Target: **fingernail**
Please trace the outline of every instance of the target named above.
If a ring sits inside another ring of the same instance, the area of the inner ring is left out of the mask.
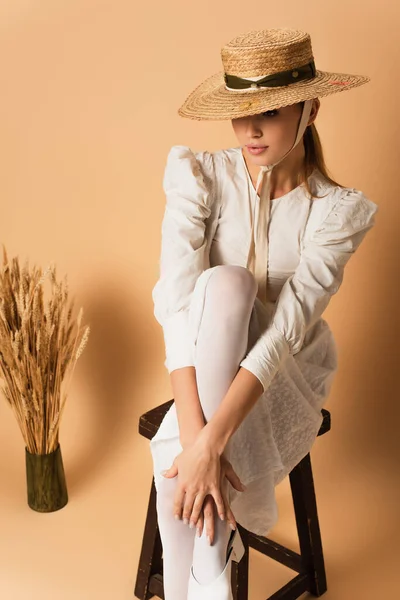
[[[163,477],[167,471],[168,470],[164,470],[160,472],[160,473]]]
[[[188,519],[185,517],[183,520],[184,524],[187,525],[188,523]]]
[[[221,520],[224,520],[224,514],[222,513],[219,515]]]
[[[197,528],[197,536],[200,537],[201,537],[201,535],[200,528]]]
[[[242,485],[242,491],[246,491],[247,490],[247,486]]]
[[[211,544],[210,537],[211,536],[207,535],[207,541],[210,546]]]
[[[232,530],[235,530],[236,528],[233,523],[231,523],[229,524]]]
[[[195,527],[193,526],[195,526],[193,522],[192,521],[189,523],[189,528],[191,529]]]
[[[180,518],[178,514],[175,514],[174,517],[176,520],[179,520]]]

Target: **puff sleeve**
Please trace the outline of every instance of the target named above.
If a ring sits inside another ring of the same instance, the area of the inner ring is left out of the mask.
[[[196,154],[187,146],[178,145],[171,148],[167,158],[163,181],[166,203],[161,229],[161,254],[159,262],[159,278],[152,291],[155,318],[163,328],[166,356],[164,364],[170,374],[175,369],[194,365],[194,347],[189,335],[188,320],[190,301],[198,276],[210,265],[206,250],[207,246],[205,221],[211,214],[212,193],[203,176],[203,170],[210,168],[211,154],[205,151]],[[202,162],[208,161],[206,165]]]
[[[304,244],[299,263],[294,273],[286,281],[277,300],[270,324],[244,358],[240,365],[253,373],[261,382],[265,391],[271,382],[281,363],[289,354],[294,355],[300,351],[307,331],[321,316],[328,305],[331,298],[339,289],[343,279],[345,266],[375,222],[374,216],[378,209],[378,205],[371,201],[361,191],[345,187],[323,221]]]

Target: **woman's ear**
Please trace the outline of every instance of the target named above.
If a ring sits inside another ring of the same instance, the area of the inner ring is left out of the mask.
[[[308,122],[308,125],[311,125],[315,120],[318,114],[320,106],[320,102],[319,98],[314,98]]]

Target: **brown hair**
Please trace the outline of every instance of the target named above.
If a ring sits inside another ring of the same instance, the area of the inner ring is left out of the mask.
[[[302,169],[299,174],[299,180],[298,185],[303,182],[307,191],[311,198],[315,198],[310,189],[308,179],[308,178],[316,167],[328,182],[335,186],[344,187],[329,176],[325,161],[321,141],[314,122],[307,127],[303,136],[305,152],[305,158]],[[299,103],[301,109],[303,108],[304,102]]]

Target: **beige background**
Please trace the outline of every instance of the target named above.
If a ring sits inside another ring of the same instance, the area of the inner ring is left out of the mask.
[[[61,427],[61,442],[70,499],[63,511],[42,516],[27,507],[23,442],[15,418],[2,398],[0,404],[0,597],[5,600],[132,600],[152,473],[152,463],[147,440],[137,433],[140,414],[171,398],[161,330],[153,316],[151,290],[157,278],[164,197],[161,184],[167,152],[174,143],[210,150],[237,145],[230,121],[201,123],[177,117],[176,109],[198,82],[221,69],[220,47],[240,32],[263,27],[298,27],[311,33],[317,69],[371,75],[369,85],[323,99],[317,122],[330,172],[344,185],[356,187],[380,205],[379,221],[347,268],[344,285],[325,313],[338,342],[340,367],[327,407],[332,411],[333,431],[317,441],[312,454],[328,581],[327,600],[397,598],[399,593],[399,422],[398,355],[399,314],[397,302],[399,203],[398,165],[399,95],[398,4],[390,0],[381,3],[351,0],[269,3],[259,0],[246,4],[226,0],[195,2],[173,0],[142,5],[122,0],[71,0],[67,2],[17,0],[0,3],[1,92],[0,96],[2,239],[9,253],[43,266],[55,260],[60,276],[67,272],[71,290],[92,328],[91,340],[79,362]],[[250,599],[264,600],[295,573],[251,550]],[[281,518],[271,537],[298,550],[288,479],[277,490]]]

